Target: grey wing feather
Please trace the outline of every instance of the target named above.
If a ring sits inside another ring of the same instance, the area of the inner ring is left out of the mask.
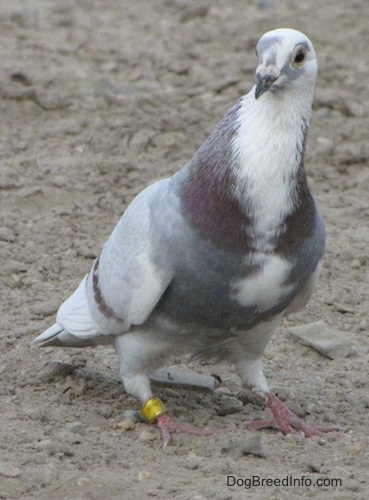
[[[58,311],[56,324],[35,339],[34,343],[44,345],[57,345],[58,341],[71,345],[70,335],[80,340],[127,332],[132,325],[139,325],[145,322],[166,289],[172,278],[171,269],[157,266],[152,260],[153,248],[153,240],[150,235],[151,219],[151,207],[157,197],[164,196],[168,186],[168,181],[164,180],[151,185],[139,194],[128,207],[104,247],[98,261],[98,266],[95,264],[88,275],[82,280],[78,288],[61,306]]]

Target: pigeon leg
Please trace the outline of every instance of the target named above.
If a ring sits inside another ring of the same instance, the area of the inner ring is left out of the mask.
[[[254,430],[258,430],[270,427],[279,429],[285,434],[297,433],[298,431],[302,431],[306,437],[319,436],[325,433],[339,431],[339,426],[312,426],[304,422],[291,411],[288,408],[276,395],[269,393],[267,400],[267,405],[272,412],[273,418],[268,420],[257,420],[248,423],[248,427]]]
[[[215,434],[215,431],[208,429],[187,426],[175,421],[165,413],[165,409],[163,404],[160,399],[153,397],[141,406],[141,414],[148,423],[156,423],[157,426],[161,434],[163,441],[163,449],[171,442],[171,437],[174,432],[180,432],[197,436],[207,436]]]
[[[149,423],[155,423],[161,433],[164,448],[170,443],[172,433],[179,432],[199,436],[208,436],[214,434],[214,431],[188,426],[175,421],[166,414],[163,403],[157,398],[153,396],[147,371],[148,367],[152,366],[163,357],[167,348],[165,343],[160,344],[157,340],[154,343],[149,333],[143,332],[136,332],[131,334],[127,333],[117,338],[115,342],[116,350],[120,360],[120,372],[126,392],[134,396],[141,401],[142,405],[141,409],[141,413],[144,419]]]
[[[264,331],[260,330],[260,333],[265,333],[258,344],[250,341],[248,347],[248,352],[244,352],[242,360],[237,362],[237,371],[242,380],[244,386],[251,390],[257,399],[269,407],[272,413],[272,418],[267,420],[260,420],[252,421],[247,424],[250,429],[257,430],[265,428],[276,428],[287,434],[295,433],[301,431],[308,437],[322,434],[328,432],[334,432],[340,429],[336,426],[330,426],[326,427],[320,426],[312,426],[307,424],[293,413],[288,408],[278,397],[270,392],[263,371],[262,361],[261,357],[262,353],[260,347],[268,338],[268,330],[266,324],[266,328]]]

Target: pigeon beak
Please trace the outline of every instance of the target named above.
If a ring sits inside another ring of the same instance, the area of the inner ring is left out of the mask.
[[[257,82],[255,90],[255,100],[262,96],[265,92],[269,90],[273,83],[277,80],[280,75],[280,70],[278,70],[276,66],[272,65],[265,66],[264,64],[260,64],[256,71]]]

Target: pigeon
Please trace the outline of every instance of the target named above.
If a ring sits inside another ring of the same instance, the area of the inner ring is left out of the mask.
[[[113,344],[119,358],[121,376],[125,391],[140,400],[142,417],[158,426],[166,446],[176,430],[205,436],[211,430],[187,427],[177,422],[166,413],[163,402],[153,394],[149,378],[150,372],[162,365],[170,354],[189,353],[199,359],[213,361],[225,360],[234,365],[244,387],[271,410],[272,419],[248,422],[252,429],[274,427],[286,433],[302,432],[307,436],[318,435],[338,428],[309,425],[292,413],[270,389],[263,373],[262,354],[282,317],[304,306],[309,299],[320,275],[325,247],[325,229],[322,215],[309,189],[303,160],[317,73],[317,61],[313,45],[306,35],[293,29],[281,28],[264,33],[257,45],[256,84],[229,109],[214,131],[186,165],[172,176],[149,185],[129,205],[93,265],[76,290],[59,308],[55,323],[32,342],[41,346],[83,347],[99,344]]]

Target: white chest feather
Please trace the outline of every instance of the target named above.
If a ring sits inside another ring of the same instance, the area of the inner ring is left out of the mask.
[[[231,284],[231,298],[243,306],[248,307],[255,306],[259,312],[266,311],[290,293],[293,288],[293,284],[287,284],[286,281],[291,271],[292,265],[282,258],[275,255],[261,255],[255,258],[255,263],[260,264],[260,269],[253,275],[237,280]]]
[[[287,114],[285,101],[277,99],[271,95],[265,95],[265,99],[256,102],[251,92],[244,98],[239,114],[239,129],[233,143],[234,153],[238,160],[238,168],[236,174],[240,191],[237,196],[251,206],[254,219],[254,233],[260,250],[269,252],[267,241],[277,233],[285,217],[292,211],[295,201],[295,187],[294,177],[300,165],[308,116],[304,117],[301,108],[295,113],[292,106]]]

